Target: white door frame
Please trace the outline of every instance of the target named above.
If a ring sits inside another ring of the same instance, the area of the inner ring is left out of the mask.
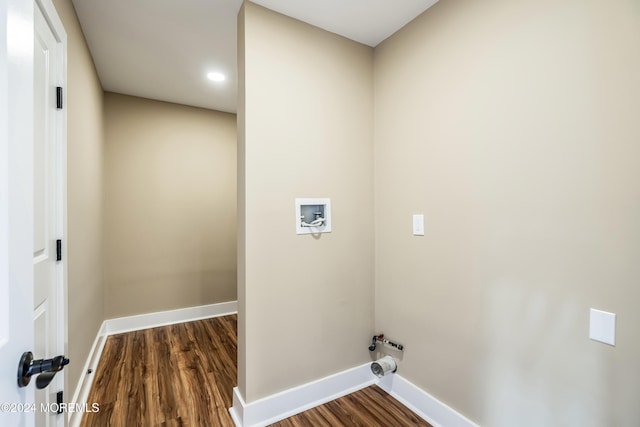
[[[35,7],[39,7],[48,23],[59,45],[58,63],[54,65],[59,79],[55,84],[63,88],[63,108],[57,111],[56,119],[56,161],[57,167],[56,174],[57,190],[56,199],[60,202],[57,207],[56,233],[62,241],[62,261],[57,263],[57,274],[58,292],[56,296],[58,319],[58,337],[54,354],[44,356],[51,357],[63,354],[68,355],[68,269],[68,265],[67,209],[67,111],[65,98],[67,87],[67,36],[63,25],[51,0],[35,0]],[[67,402],[73,392],[68,389],[69,382],[66,373],[62,375],[57,375],[55,385],[58,390],[64,390]],[[70,414],[65,414],[65,419]],[[54,387],[53,383],[50,387]]]

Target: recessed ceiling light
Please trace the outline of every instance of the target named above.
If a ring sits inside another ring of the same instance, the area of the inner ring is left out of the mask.
[[[224,74],[217,72],[211,72],[207,74],[207,77],[211,80],[217,82],[221,82],[225,80],[226,78]]]

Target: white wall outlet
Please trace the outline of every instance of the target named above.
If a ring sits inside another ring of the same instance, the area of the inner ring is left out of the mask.
[[[424,215],[422,214],[414,214],[413,217],[413,235],[416,236],[423,236],[425,235],[424,226]]]
[[[591,308],[590,311],[590,317],[589,338],[615,347],[616,314],[603,311]]]

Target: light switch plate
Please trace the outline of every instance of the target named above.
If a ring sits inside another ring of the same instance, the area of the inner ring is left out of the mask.
[[[424,215],[422,214],[414,214],[413,217],[413,235],[416,236],[424,236],[425,232],[424,231]]]
[[[589,338],[615,347],[616,314],[603,311],[591,308],[590,311],[590,319]]]

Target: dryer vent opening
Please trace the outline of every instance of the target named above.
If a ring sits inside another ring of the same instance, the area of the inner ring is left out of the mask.
[[[397,369],[397,364],[395,360],[392,356],[386,356],[380,359],[379,359],[372,363],[371,368],[373,374],[380,378],[390,373],[395,373]]]

